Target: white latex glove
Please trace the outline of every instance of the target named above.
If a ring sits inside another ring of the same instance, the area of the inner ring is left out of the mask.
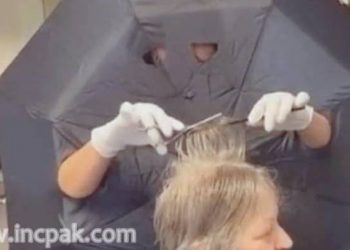
[[[340,3],[344,5],[350,6],[350,0],[339,0]]]
[[[295,96],[287,92],[273,92],[275,93],[264,94],[253,107],[248,117],[248,125],[257,127],[258,126],[264,126],[264,128],[268,133],[274,130],[281,131],[296,131],[305,129],[311,123],[314,111],[313,108],[307,105],[310,99],[309,93],[301,92]],[[292,111],[293,108],[304,108],[304,109],[296,111]]]
[[[91,135],[91,144],[103,157],[110,158],[115,156],[120,151],[124,149],[128,146],[139,146],[150,145],[154,147],[158,153],[162,155],[167,153],[167,148],[162,137],[171,137],[174,131],[179,131],[184,129],[184,124],[181,122],[169,116],[159,107],[153,104],[145,103],[140,103],[132,104],[128,102],[124,102],[120,107],[119,115],[111,121],[100,127],[93,129]]]

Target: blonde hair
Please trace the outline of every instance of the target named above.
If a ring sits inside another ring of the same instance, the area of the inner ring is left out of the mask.
[[[186,250],[198,243],[203,247],[199,249],[218,250],[229,250],[235,244],[234,240],[241,229],[245,224],[249,216],[255,213],[258,203],[259,190],[264,186],[268,186],[276,190],[271,177],[265,169],[251,165],[245,162],[245,142],[243,132],[244,130],[237,127],[219,126],[212,126],[201,130],[190,133],[178,144],[177,150],[179,155],[170,167],[170,177],[167,181],[160,195],[157,199],[154,219],[154,223],[157,239],[161,250]]]

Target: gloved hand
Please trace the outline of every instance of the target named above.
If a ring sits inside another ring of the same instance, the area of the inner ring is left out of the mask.
[[[350,6],[350,0],[339,0],[340,3],[344,5]]]
[[[125,102],[121,105],[119,114],[116,118],[102,126],[92,130],[91,137],[91,144],[101,156],[108,158],[114,157],[118,152],[124,149],[128,146],[139,146],[150,145],[154,147],[158,153],[162,155],[167,153],[167,148],[164,143],[163,136],[168,137],[172,136],[173,132],[183,130],[185,125],[181,122],[169,116],[159,107],[153,104],[145,103],[140,103],[132,104],[128,102]]]
[[[248,117],[248,125],[253,126],[264,126],[264,128],[268,133],[274,130],[281,131],[296,131],[305,129],[311,123],[314,111],[313,108],[307,105],[310,99],[309,93],[301,92],[295,96],[287,92],[273,92],[275,93],[264,94],[253,107]],[[304,108],[304,109],[296,111],[291,110],[297,108]]]

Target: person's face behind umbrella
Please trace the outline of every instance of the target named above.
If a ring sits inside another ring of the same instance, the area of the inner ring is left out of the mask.
[[[191,45],[191,49],[192,55],[196,62],[200,63],[204,63],[209,61],[215,54],[217,51],[217,44],[213,43],[192,43]],[[165,48],[159,46],[153,50],[153,58],[154,64],[164,64],[167,56],[167,52]]]

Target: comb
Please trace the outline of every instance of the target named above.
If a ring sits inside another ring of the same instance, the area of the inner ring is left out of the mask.
[[[179,132],[164,143],[167,145],[175,141],[187,133],[195,129],[213,121],[222,118],[226,118],[225,122],[219,125],[234,125],[248,122],[248,118],[240,119],[235,119],[225,116],[221,113],[218,113],[202,120],[191,125],[186,126],[183,130]],[[301,108],[296,108],[292,109],[292,113],[293,112],[299,111],[305,109],[305,107],[299,107]]]

